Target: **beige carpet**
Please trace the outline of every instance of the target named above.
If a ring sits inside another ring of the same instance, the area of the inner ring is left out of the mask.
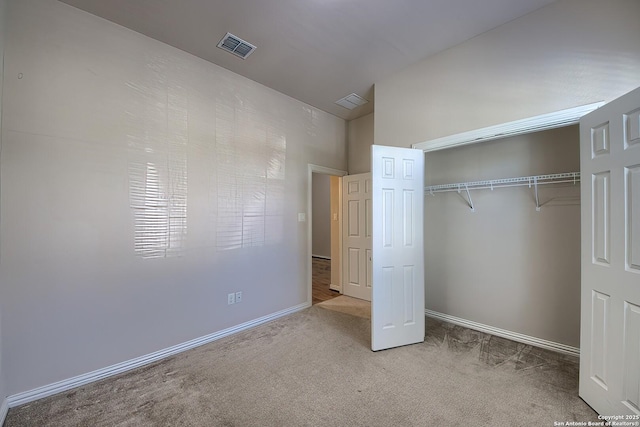
[[[575,359],[450,325],[428,320],[426,343],[373,353],[370,349],[370,320],[315,306],[306,310],[167,359],[144,368],[10,410],[5,427],[30,426],[404,426],[553,426],[555,421],[595,421],[597,416],[577,395],[578,364]]]
[[[318,307],[343,313],[348,314],[366,319],[371,319],[371,302],[343,295],[332,299],[317,304]]]

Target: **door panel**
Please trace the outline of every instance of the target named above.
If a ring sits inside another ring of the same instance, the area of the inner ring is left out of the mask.
[[[610,189],[610,171],[604,172],[593,174],[593,187],[592,191],[593,197],[592,203],[593,209],[593,256],[594,262],[605,264],[609,264],[610,211],[609,207]]]
[[[361,225],[359,212],[360,208],[360,200],[348,200],[348,211],[347,215],[348,219],[348,233],[349,237],[361,237]]]
[[[343,178],[344,210],[344,222],[348,226],[344,238],[344,267],[345,274],[343,291],[345,295],[371,301],[371,295],[371,227],[371,173],[346,176]]]
[[[351,248],[351,246],[348,250],[348,258],[349,272],[348,283],[355,284],[360,284],[360,258],[361,250],[358,248]]]
[[[626,230],[627,252],[626,260],[628,269],[640,272],[640,196],[640,165],[636,165],[625,169],[626,181],[626,202],[627,206],[626,213],[626,222],[625,226]]]
[[[372,319],[372,349],[375,351],[424,341],[425,331],[424,292],[423,223],[424,153],[420,150],[373,145],[372,149],[373,215],[373,256]]]
[[[636,412],[640,406],[640,353],[637,348],[640,348],[640,307],[634,304],[625,302],[624,325],[625,337],[624,341],[625,345],[624,350],[624,366],[623,403]]]
[[[368,288],[372,288],[372,274],[371,276],[372,268],[372,250],[368,248],[365,252],[366,270],[366,285]]]
[[[583,117],[580,124],[581,140],[581,172],[584,184],[581,189],[582,204],[582,255],[580,396],[601,414],[640,414],[640,224],[640,88]]]
[[[594,291],[592,293],[592,308],[591,355],[590,375],[591,379],[596,382],[599,386],[606,390],[608,389],[607,363],[607,350],[609,325],[607,324],[609,319],[609,310],[610,296]]]

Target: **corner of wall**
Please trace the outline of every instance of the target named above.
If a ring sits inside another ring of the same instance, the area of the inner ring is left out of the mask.
[[[0,404],[0,426],[4,425],[4,422],[8,413],[8,406],[7,399],[3,398],[1,403]]]
[[[2,131],[1,127],[2,117],[2,97],[4,69],[4,40],[5,20],[6,0],[0,0],[0,148],[2,145]],[[2,426],[8,412],[8,405],[6,389],[4,362],[2,348],[2,316],[0,311],[0,426]],[[0,293],[2,290],[0,287]]]
[[[4,426],[4,421],[7,415],[8,411],[8,400],[6,384],[5,371],[3,364],[4,364],[4,361],[2,353],[2,329],[1,312],[0,315],[0,426]]]
[[[374,112],[348,122],[348,138],[347,142],[348,164],[348,168],[349,174],[357,174],[370,172],[371,164],[371,147],[374,143]]]
[[[8,412],[8,398],[6,385],[5,370],[3,365],[4,361],[2,353],[2,329],[1,312],[0,315],[0,426],[4,426],[4,421]]]

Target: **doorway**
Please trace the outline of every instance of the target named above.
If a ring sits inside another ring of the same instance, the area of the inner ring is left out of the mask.
[[[423,252],[422,220],[423,212],[422,196],[424,184],[424,155],[421,150],[373,145],[372,150],[372,230],[380,230],[380,233],[372,233],[372,280],[371,329],[372,335],[371,348],[375,351],[424,341],[424,331]],[[307,226],[308,234],[307,246],[309,283],[307,304],[311,306],[312,298],[311,260],[312,252],[312,220],[313,172],[334,174],[326,168],[308,165],[308,211],[311,217]],[[340,237],[345,234],[339,225],[345,221],[337,208],[335,217]],[[305,221],[305,213],[299,213],[299,221]],[[343,200],[343,194],[339,194],[338,201]],[[344,259],[344,253],[337,260]],[[374,194],[380,194],[378,200]],[[379,253],[376,257],[376,248]]]
[[[339,289],[332,288],[334,270],[339,270],[336,264],[332,269],[333,260],[337,255],[337,251],[331,247],[339,243],[338,226],[338,187],[340,183],[340,177],[333,175],[312,173],[312,208],[311,215],[312,221],[311,225],[312,231],[312,305],[335,298],[340,295]]]
[[[341,273],[341,265],[342,249],[341,245],[342,221],[341,209],[342,205],[341,177],[347,175],[346,171],[308,164],[308,193],[307,210],[309,219],[307,224],[308,292],[307,303],[311,305],[335,298],[342,294]]]

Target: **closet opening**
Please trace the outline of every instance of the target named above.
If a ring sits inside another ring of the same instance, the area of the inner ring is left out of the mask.
[[[555,117],[564,116],[563,122],[553,122],[547,117],[528,119],[529,123],[537,121],[536,127],[516,122],[414,145],[425,150],[425,194],[424,217],[426,312],[428,316],[510,339],[572,355],[579,355],[580,332],[581,244],[580,205],[580,151],[579,118],[601,104],[594,104],[567,112],[554,113]]]

